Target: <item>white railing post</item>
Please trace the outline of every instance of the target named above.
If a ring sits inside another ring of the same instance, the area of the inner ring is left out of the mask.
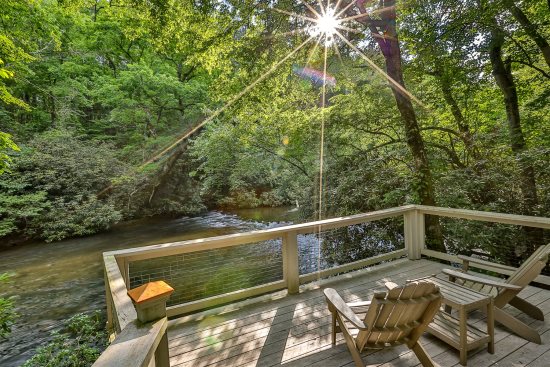
[[[295,294],[299,293],[299,287],[300,283],[299,276],[299,265],[298,250],[297,233],[293,231],[285,233],[282,237],[283,268],[283,277],[286,283],[287,289],[289,294]]]
[[[174,289],[163,281],[158,281],[145,284],[128,292],[136,310],[138,320],[144,324],[156,321],[166,317],[166,303],[171,294],[174,292]],[[155,367],[170,367],[169,356],[169,350],[167,332],[164,332],[154,353]]]
[[[421,258],[421,252],[425,247],[425,221],[423,213],[416,209],[412,209],[404,214],[404,225],[405,247],[408,252],[408,258],[411,260],[417,260]]]

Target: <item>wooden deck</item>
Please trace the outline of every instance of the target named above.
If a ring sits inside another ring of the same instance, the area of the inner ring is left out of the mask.
[[[169,324],[169,341],[171,366],[185,367],[218,366],[230,367],[235,366],[286,366],[290,367],[313,366],[322,367],[355,366],[340,334],[337,345],[332,348],[330,340],[330,317],[321,290],[312,286],[298,295],[284,297],[281,293],[261,298],[254,303],[231,305],[192,316],[172,320]],[[550,366],[550,324],[548,317],[550,310],[550,291],[534,287],[528,287],[520,294],[532,303],[539,306],[547,316],[544,322],[532,319],[509,306],[508,311],[540,331],[543,345],[528,342],[516,336],[497,324],[495,331],[495,355],[490,355],[485,348],[468,353],[468,366],[476,367],[493,366],[526,366],[535,367]],[[337,289],[347,301],[368,300],[375,289],[381,289],[385,281],[402,283],[407,280],[439,273],[446,265],[426,260],[413,261],[405,259],[338,277],[322,285]],[[402,346],[381,351],[369,351],[363,354],[366,366],[419,366],[418,358]],[[422,341],[428,352],[440,366],[460,366],[458,352],[432,336],[424,335]],[[471,315],[469,320],[484,329],[484,316],[478,311]]]

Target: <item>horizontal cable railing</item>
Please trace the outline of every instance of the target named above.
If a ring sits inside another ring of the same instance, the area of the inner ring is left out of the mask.
[[[283,280],[282,249],[281,251],[282,242],[280,238],[247,245],[239,245],[231,247],[200,251],[133,262],[129,264],[130,287],[133,288],[151,281],[163,280],[172,285],[175,289],[168,304],[170,306],[186,303]]]
[[[175,291],[169,302],[168,315],[173,316],[287,288],[290,293],[297,293],[299,285],[313,280],[317,277],[325,277],[400,257],[405,254],[403,240],[403,216],[410,207],[401,207],[370,213],[250,232],[116,251],[108,254],[116,257],[126,284],[130,288],[155,280],[164,280],[174,287]],[[396,232],[399,239],[391,243],[386,239],[372,240],[373,251],[365,251],[356,257],[336,259],[334,249],[328,249],[338,241],[335,235],[339,233],[350,239],[377,227],[370,222],[384,220],[396,217]],[[320,254],[328,260],[321,259],[322,269],[318,267],[319,239],[319,228],[321,232],[322,249]],[[378,258],[382,254],[386,257]]]
[[[372,258],[395,251],[404,249],[403,222],[403,217],[391,218],[347,226],[341,228],[333,229],[314,234],[298,235],[299,266],[299,276],[318,272]]]

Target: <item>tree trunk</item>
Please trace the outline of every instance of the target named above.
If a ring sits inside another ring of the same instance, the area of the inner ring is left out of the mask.
[[[548,66],[550,67],[550,46],[544,37],[537,31],[537,26],[532,23],[527,17],[523,11],[519,8],[513,0],[506,0],[505,3],[508,8],[511,12],[514,17],[522,27],[527,34],[537,45],[541,51]]]
[[[474,140],[469,125],[461,111],[461,110],[457,102],[452,93],[451,84],[445,73],[445,71],[442,66],[436,63],[435,68],[435,76],[439,83],[445,101],[449,106],[454,119],[461,134],[462,139],[469,153],[476,158],[477,156],[474,145]]]
[[[530,163],[526,161],[522,154],[527,148],[521,125],[518,97],[516,86],[513,77],[511,69],[511,62],[503,60],[502,49],[504,42],[504,34],[501,29],[495,28],[491,32],[491,38],[489,48],[489,53],[492,69],[492,73],[498,86],[503,94],[510,136],[510,143],[512,151],[516,157],[520,170],[520,187],[524,200],[524,207],[522,211],[524,214],[531,215],[535,214],[539,203],[538,201],[534,167]],[[526,231],[530,240],[536,245],[543,244],[543,229],[526,227]]]
[[[408,95],[390,83],[395,100],[405,128],[406,142],[411,152],[415,169],[415,181],[416,190],[422,205],[436,206],[435,195],[432,176],[424,143],[411,99]],[[384,0],[382,6],[385,11],[380,12],[380,20],[374,20],[367,16],[357,19],[368,25],[370,30],[374,35],[385,59],[387,74],[405,89],[400,48],[396,25],[396,13],[395,0]],[[426,216],[426,237],[428,247],[438,251],[446,252],[443,242],[441,228],[438,217]],[[363,3],[359,3],[358,7],[362,13],[367,13]]]

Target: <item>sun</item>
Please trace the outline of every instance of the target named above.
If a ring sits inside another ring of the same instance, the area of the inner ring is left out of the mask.
[[[327,38],[331,37],[332,39],[340,25],[340,21],[336,18],[335,13],[335,9],[330,8],[325,11],[325,13],[319,16],[316,20],[316,24],[315,28],[317,29],[317,33],[325,35]]]
[[[335,42],[337,32],[337,29],[342,27],[341,21],[336,15],[336,9],[330,7],[321,12],[316,12],[314,18],[306,18],[312,22],[308,32],[311,36],[318,37],[324,39],[324,43],[328,46]]]

